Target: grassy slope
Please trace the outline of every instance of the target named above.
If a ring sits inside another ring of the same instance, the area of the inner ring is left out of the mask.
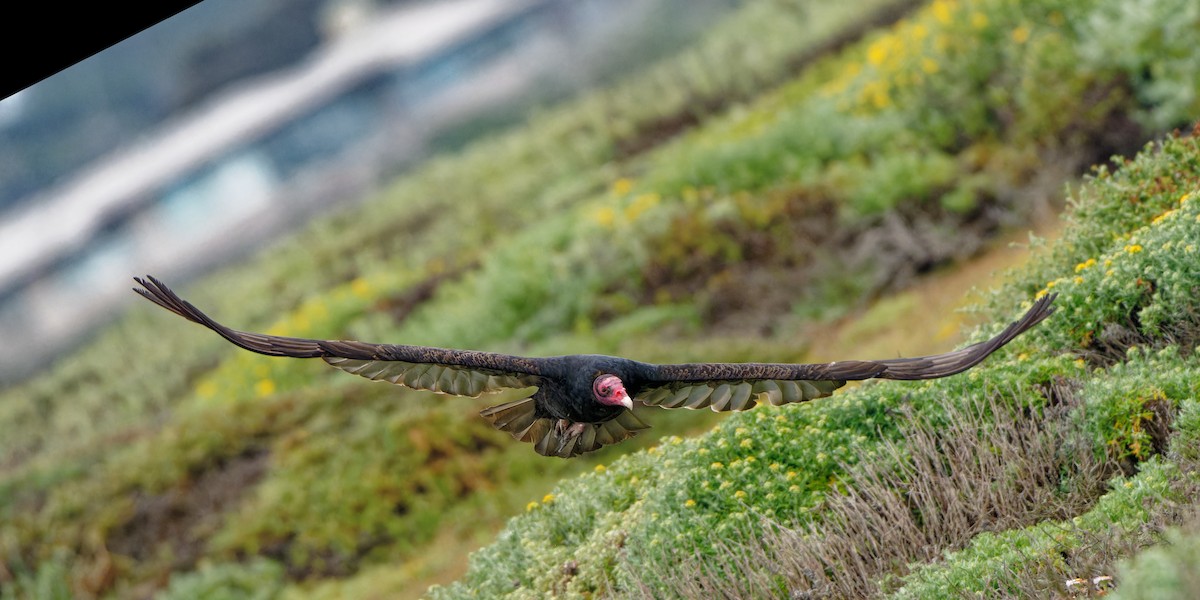
[[[1162,149],[1150,149],[1112,175],[1104,171],[1077,195],[1063,236],[991,296],[988,313],[1000,318],[1017,314],[1021,302],[1050,286],[1060,294],[1055,317],[967,376],[925,383],[867,385],[810,405],[762,408],[730,418],[709,434],[691,439],[672,438],[660,446],[625,457],[597,472],[562,484],[546,499],[512,521],[496,543],[473,555],[471,572],[461,583],[435,591],[434,598],[470,595],[537,597],[545,593],[670,595],[688,590],[688,577],[749,580],[733,590],[772,594],[812,584],[788,554],[755,552],[759,529],[776,520],[794,532],[815,521],[820,532],[832,497],[851,493],[858,464],[904,460],[907,426],[888,415],[905,409],[911,420],[938,423],[953,408],[986,396],[999,405],[1022,406],[1026,419],[1049,413],[1062,394],[1075,393],[1081,400],[1055,444],[1082,438],[1111,464],[1117,478],[1063,520],[1029,519],[1029,527],[956,531],[931,558],[873,573],[872,585],[901,597],[959,597],[962,593],[1019,594],[1064,593],[1067,579],[1111,573],[1122,553],[1157,540],[1163,529],[1200,507],[1200,468],[1195,450],[1200,364],[1193,350],[1200,337],[1200,250],[1200,142],[1188,138],[1169,140]],[[1085,494],[1096,488],[1063,478],[1054,478],[1053,498]],[[1022,480],[991,481],[1010,494]],[[994,330],[996,323],[976,332],[975,340]],[[923,532],[944,525],[924,522]],[[974,449],[985,457],[995,446]],[[774,563],[750,560],[772,555]],[[1011,510],[1036,511],[1032,504]]]
[[[399,450],[420,466],[370,465],[374,473],[414,473],[413,480],[386,484],[432,507],[483,491],[461,510],[473,518],[463,529],[494,527],[522,500],[521,485],[546,485],[571,464],[540,465],[491,431],[480,431],[473,404],[426,407],[423,395],[385,429],[347,416],[349,406],[376,413],[396,408],[395,390],[350,387],[313,365],[286,365],[239,355],[216,338],[189,327],[160,328],[162,315],[142,308],[44,376],[0,395],[0,510],[5,520],[0,585],[16,578],[54,581],[80,596],[111,587],[114,579],[144,581],[173,568],[190,569],[201,554],[229,559],[227,545],[204,548],[222,522],[269,470],[277,483],[299,472],[300,506],[342,482],[328,473],[347,473],[334,458],[348,438],[370,446],[402,429],[420,433]],[[459,277],[499,242],[547,212],[564,212],[596,195],[614,176],[612,157],[644,147],[787,76],[819,46],[827,46],[863,20],[861,6],[806,9],[807,1],[750,4],[693,49],[622,84],[535,117],[528,126],[479,143],[457,156],[436,160],[382,192],[361,211],[320,222],[241,267],[212,276],[189,298],[238,326],[313,336],[338,336],[382,339],[441,282]],[[312,534],[289,563],[322,570],[327,557],[306,558],[313,546],[356,569],[361,558],[354,532],[363,526],[353,515]],[[217,506],[192,506],[181,497],[236,464],[248,475]],[[467,449],[492,455],[481,468],[470,458],[457,484],[429,453],[460,455]],[[175,514],[179,527],[146,531],[114,545],[114,531],[130,524],[161,521],[164,513]],[[409,515],[410,529],[390,533],[421,546],[442,519],[421,526],[428,510]],[[445,421],[463,422],[467,437],[435,448]],[[278,537],[256,525],[248,515],[251,552]],[[483,347],[515,350],[521,339],[500,331],[502,341],[480,342]],[[807,10],[806,22],[774,17],[777,8]],[[117,566],[109,553],[130,554],[132,546],[156,546]],[[396,492],[380,495],[368,482],[352,491],[389,502]],[[320,509],[308,512],[293,526],[315,531],[308,519],[326,520]],[[904,3],[881,0],[869,6],[886,8]],[[399,556],[411,556],[411,544],[399,544]],[[301,464],[289,471],[287,457],[297,455]],[[482,450],[473,437],[491,437]],[[304,461],[327,466],[306,471]],[[420,480],[452,481],[430,486]],[[263,553],[281,559],[278,548]]]
[[[1111,129],[1133,115],[1148,123],[1179,121],[1197,77],[1187,36],[1154,35],[1153,24],[1118,30],[1120,3],[1097,0],[934,2],[907,20],[815,62],[810,52],[830,39],[779,12],[779,3],[753,3],[699,49],[618,89],[601,92],[404,178],[361,212],[318,223],[299,240],[208,281],[192,299],[233,325],[294,335],[380,339],[542,353],[577,351],[617,352],[651,360],[797,360],[807,353],[789,333],[830,307],[903,284],[889,275],[913,261],[934,266],[969,252],[1003,223],[1030,214],[1036,176],[1057,183],[1098,147],[1117,142]],[[546,461],[481,425],[474,401],[428,402],[426,396],[350,380],[302,361],[277,361],[235,352],[197,328],[162,327],[162,314],[138,312],[51,375],[0,396],[1,585],[6,593],[142,595],[162,585],[169,572],[175,598],[232,588],[301,594],[393,594],[456,564],[446,555],[427,552],[436,541],[468,548],[559,477],[607,463],[638,446],[630,443],[582,461]],[[795,450],[777,438],[786,494],[781,516],[816,505],[817,497],[790,489],[828,489],[852,447],[901,435],[882,409],[833,401],[833,416],[798,411],[792,432],[828,429]],[[551,527],[552,546],[588,530],[637,489],[616,489],[593,509]],[[723,491],[695,482],[695,502],[706,509],[745,515],[723,492],[755,493],[735,476]],[[1087,53],[1117,37],[1145,48],[1117,66]],[[609,472],[645,487],[656,459],[637,454]],[[727,424],[714,451],[730,474],[746,434]],[[681,433],[707,426],[702,414],[674,414],[655,423],[657,433]],[[842,246],[897,259],[882,266],[813,250]],[[585,559],[579,585],[606,586],[612,567]],[[858,11],[809,7],[809,17],[845,26]],[[893,213],[916,225],[890,238]],[[807,58],[794,81],[756,96],[797,70],[797,58]],[[1042,168],[1039,156],[1067,156],[1066,165]],[[588,537],[585,547],[612,550],[614,540]],[[974,235],[944,234],[959,227],[979,229]],[[930,249],[912,256],[912,238]],[[626,244],[609,243],[619,229]]]

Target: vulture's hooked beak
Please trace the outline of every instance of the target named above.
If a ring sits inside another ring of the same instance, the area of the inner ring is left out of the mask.
[[[633,410],[633,403],[631,398],[622,390],[622,395],[620,399],[620,404],[626,408],[631,411]]]

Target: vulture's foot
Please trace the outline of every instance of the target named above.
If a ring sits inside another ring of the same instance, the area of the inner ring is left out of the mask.
[[[556,423],[556,425],[559,442],[554,455],[563,456],[565,450],[573,446],[575,441],[582,435],[588,424],[581,422],[573,422],[567,419],[559,419]]]

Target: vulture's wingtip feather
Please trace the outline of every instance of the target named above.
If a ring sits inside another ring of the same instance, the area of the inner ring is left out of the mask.
[[[888,368],[877,377],[886,379],[903,380],[914,380],[939,378],[960,373],[980,363],[992,354],[1022,334],[1039,324],[1055,311],[1054,302],[1058,294],[1047,294],[1035,300],[1023,316],[1010,324],[1002,331],[991,339],[955,351],[933,356],[877,361]]]
[[[216,330],[215,324],[196,308],[183,300],[161,281],[151,275],[147,275],[143,278],[134,276],[134,281],[141,285],[141,288],[132,288],[135,292],[161,307],[192,322],[199,323]]]
[[[325,355],[318,347],[319,341],[242,332],[231,329],[215,321],[190,303],[184,300],[158,279],[147,274],[144,278],[133,277],[143,288],[133,290],[159,306],[181,317],[210,329],[241,348],[270,356],[288,356],[309,358]]]

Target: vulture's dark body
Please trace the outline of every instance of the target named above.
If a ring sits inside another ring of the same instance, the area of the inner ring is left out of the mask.
[[[239,347],[265,355],[322,359],[330,365],[367,378],[440,393],[473,397],[509,389],[529,389],[528,396],[486,408],[480,414],[494,426],[519,440],[533,443],[537,453],[567,458],[627,439],[649,426],[623,405],[614,405],[598,397],[594,388],[615,375],[627,394],[622,403],[677,408],[709,408],[714,411],[745,410],[764,402],[776,405],[806,401],[830,395],[849,380],[881,379],[912,380],[946,377],[972,367],[1053,312],[1054,294],[1036,300],[1023,317],[989,340],[955,351],[926,357],[806,364],[732,363],[651,364],[606,355],[576,355],[536,358],[478,351],[339,340],[318,340],[242,332],[220,325],[152,277],[147,277],[135,291],[167,310],[209,328]]]
[[[643,383],[649,379],[653,371],[652,365],[623,358],[603,355],[567,355],[533,360],[539,362],[543,374],[538,392],[533,396],[538,415],[556,419],[566,419],[574,422],[595,423],[610,421],[623,411],[624,407],[599,404],[592,399],[592,381],[601,374],[615,374],[622,380],[630,396],[635,398]]]

